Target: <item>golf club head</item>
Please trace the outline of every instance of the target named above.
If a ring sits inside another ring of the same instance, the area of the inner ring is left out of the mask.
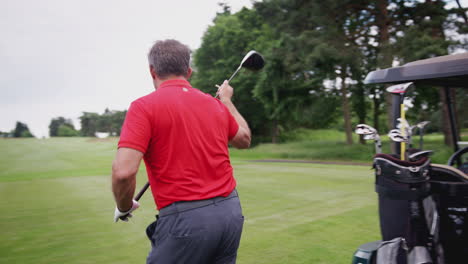
[[[397,126],[395,126],[399,129],[404,129],[406,133],[406,135],[411,135],[412,129],[412,128],[409,124],[406,119],[398,118],[397,119]]]
[[[430,123],[430,121],[423,121],[421,122],[416,125],[419,129],[423,129],[424,127]]]
[[[244,57],[241,62],[240,66],[247,69],[254,71],[260,70],[264,67],[265,63],[263,56],[259,53],[254,50],[250,50]]]
[[[408,139],[407,137],[402,135],[400,130],[396,129],[392,129],[388,134],[389,137],[392,141],[397,142],[406,142],[407,144]]]
[[[413,84],[413,82],[407,82],[409,83],[404,83],[391,86],[387,87],[386,90],[386,91],[391,93],[394,94],[404,94]]]
[[[376,129],[366,124],[358,124],[355,129],[355,133],[361,135],[366,135],[377,134],[377,133]],[[365,136],[364,139],[366,139]]]
[[[364,134],[363,137],[364,140],[375,140],[377,138],[376,135],[377,134]]]

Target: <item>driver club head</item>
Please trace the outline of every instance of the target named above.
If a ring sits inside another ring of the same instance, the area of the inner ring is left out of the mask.
[[[244,57],[241,62],[240,67],[242,67],[250,70],[255,71],[262,69],[264,67],[265,63],[263,56],[255,50],[250,50]]]
[[[413,84],[413,82],[407,82],[409,83],[404,83],[391,86],[387,87],[386,90],[386,91],[391,93],[394,94],[404,94]]]
[[[265,61],[262,55],[256,51],[255,50],[251,50],[244,56],[240,64],[234,73],[232,74],[228,80],[230,82],[237,74],[240,70],[241,68],[245,68],[250,70],[253,71],[257,71],[263,68],[265,64]],[[217,98],[219,93],[215,93],[215,98]],[[214,85],[219,89],[220,85]]]

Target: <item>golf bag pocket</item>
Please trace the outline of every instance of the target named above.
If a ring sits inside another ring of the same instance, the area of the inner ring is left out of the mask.
[[[416,246],[426,246],[429,238],[429,235],[422,202],[430,194],[429,173],[429,166],[430,162],[428,158],[424,157],[417,161],[413,162],[403,161],[398,159],[393,156],[385,154],[377,154],[374,159],[374,167],[376,176],[375,187],[378,194],[380,225],[383,241],[390,241],[398,237],[404,238],[410,250]]]
[[[376,264],[399,264],[401,263],[400,259],[406,259],[407,252],[408,250],[405,239],[401,237],[398,237],[391,240],[382,242],[380,246],[377,251]]]
[[[440,219],[439,236],[439,240],[442,246],[444,253],[445,262],[449,264],[454,263],[459,263],[468,261],[468,180],[459,172],[450,167],[441,165],[433,165],[431,168],[431,183],[432,195],[436,203]]]

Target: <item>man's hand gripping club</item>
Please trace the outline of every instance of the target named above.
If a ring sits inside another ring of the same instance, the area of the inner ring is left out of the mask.
[[[114,217],[114,222],[118,222],[119,219],[123,221],[128,222],[128,219],[132,217],[134,215],[130,214],[141,206],[140,205],[137,201],[133,200],[132,203],[133,201],[132,207],[128,210],[124,212],[121,212],[119,208],[116,205]]]
[[[251,142],[251,132],[247,122],[243,117],[238,111],[234,105],[231,100],[233,96],[234,92],[233,87],[230,86],[228,81],[226,79],[221,86],[218,86],[218,90],[216,94],[221,102],[226,106],[232,115],[235,119],[239,126],[239,129],[236,135],[228,142],[233,146],[240,149],[244,149],[249,147]]]

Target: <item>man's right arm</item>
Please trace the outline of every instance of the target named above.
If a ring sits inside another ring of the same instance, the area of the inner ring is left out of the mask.
[[[249,147],[251,143],[251,132],[247,122],[238,111],[235,106],[232,102],[231,99],[233,95],[233,89],[226,80],[219,88],[218,93],[219,97],[221,101],[228,109],[238,124],[239,128],[236,134],[229,142],[233,146],[240,149],[244,149]]]

